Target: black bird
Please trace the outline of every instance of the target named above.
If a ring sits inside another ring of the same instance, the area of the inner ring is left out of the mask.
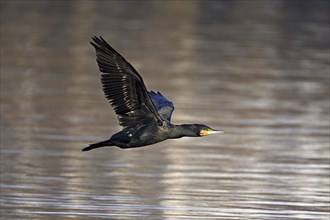
[[[189,124],[175,125],[171,124],[171,116],[174,109],[173,103],[168,100],[159,92],[148,91],[145,86],[142,78],[129,62],[116,51],[101,37],[93,37],[91,44],[95,47],[98,65],[101,72],[101,80],[103,87],[104,94],[109,101],[118,117],[119,123],[123,128],[120,132],[116,133],[108,140],[102,141],[88,146],[82,149],[84,151],[106,146],[115,146],[126,149],[140,147],[149,145],[169,139],[180,138],[185,136],[192,137],[196,137],[205,136],[210,134],[223,133],[223,131],[217,131],[205,125],[197,124]]]

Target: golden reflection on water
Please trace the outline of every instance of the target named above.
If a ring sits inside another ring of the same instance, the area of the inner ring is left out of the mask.
[[[72,2],[50,1],[1,1],[1,217],[7,219],[27,218],[38,219],[78,218],[145,219],[209,218],[224,219],[328,219],[329,204],[329,18],[328,3],[324,1],[303,2],[297,6],[293,1],[235,1],[139,2],[131,1],[119,2],[76,1]],[[107,138],[119,129],[116,117],[102,94],[94,52],[89,43],[93,35],[102,35],[131,62],[142,75],[148,88],[160,91],[177,105],[173,118],[174,123],[203,123],[226,131],[224,135],[197,139],[189,138],[170,140],[148,147],[130,150],[106,148],[84,153],[80,151],[84,145]]]

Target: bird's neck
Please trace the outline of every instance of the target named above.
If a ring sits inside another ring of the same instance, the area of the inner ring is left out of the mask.
[[[173,130],[172,128],[169,134],[169,138],[179,138],[187,136],[188,137],[197,137],[196,132],[194,132],[193,127],[195,125],[191,124],[184,124],[180,125],[174,125]]]

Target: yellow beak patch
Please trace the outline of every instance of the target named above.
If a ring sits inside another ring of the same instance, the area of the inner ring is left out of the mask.
[[[206,136],[212,134],[217,134],[224,133],[224,131],[220,131],[209,129],[205,129],[207,130],[201,130],[200,132],[200,136]]]

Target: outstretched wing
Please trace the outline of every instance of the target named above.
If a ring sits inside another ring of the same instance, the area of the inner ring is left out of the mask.
[[[93,37],[93,42],[90,43],[95,47],[98,65],[101,72],[101,80],[103,87],[104,94],[109,101],[118,117],[120,125],[124,127],[132,127],[148,123],[151,121],[157,121],[160,125],[164,122],[149,96],[142,78],[129,62],[128,62],[116,51],[101,37]]]
[[[172,102],[167,99],[159,92],[155,93],[154,91],[148,91],[148,93],[152,100],[158,112],[161,116],[161,117],[169,122],[171,121],[171,117],[174,110],[174,107],[173,102]]]

